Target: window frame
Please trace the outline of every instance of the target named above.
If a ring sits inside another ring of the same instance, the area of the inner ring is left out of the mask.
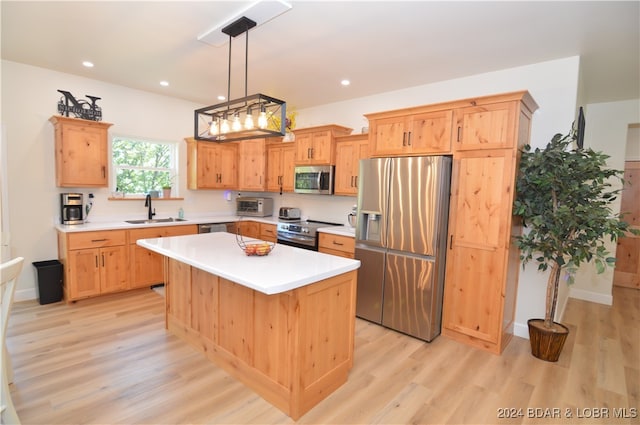
[[[110,136],[109,151],[109,156],[111,176],[109,180],[109,187],[115,198],[136,199],[144,198],[147,193],[128,193],[116,192],[117,186],[117,177],[119,169],[133,169],[151,171],[169,171],[171,182],[172,180],[172,191],[171,200],[180,197],[179,190],[180,185],[179,174],[179,154],[180,156],[179,142],[174,140],[164,140],[144,138],[133,136],[118,134],[114,134]],[[140,167],[136,166],[124,167],[114,162],[114,145],[117,140],[125,140],[148,144],[155,144],[168,145],[170,154],[170,168]],[[158,191],[162,192],[161,187]]]

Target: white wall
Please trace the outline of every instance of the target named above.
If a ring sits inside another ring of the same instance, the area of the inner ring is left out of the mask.
[[[629,131],[629,125],[640,123],[640,101],[636,99],[627,101],[590,104],[585,108],[585,148],[591,148],[597,151],[601,151],[610,156],[607,162],[607,167],[619,170],[624,170],[624,163],[627,158],[627,151],[638,152],[638,136],[635,132],[635,144],[633,139],[634,133]],[[613,269],[609,267],[603,274],[597,274],[594,264],[586,264],[579,269],[576,275],[576,282],[571,288],[571,297],[612,305],[612,295]],[[611,205],[614,213],[620,213],[620,197]],[[610,253],[615,257],[616,244],[608,241],[607,246]],[[627,147],[627,139],[636,146]],[[616,181],[615,185],[620,188],[620,183]]]
[[[56,89],[66,90],[81,98],[90,95],[103,97],[98,103],[103,109],[103,121],[115,123],[110,133],[180,141],[192,133],[192,110],[199,105],[44,69],[2,61],[2,121],[7,130],[9,165],[9,196],[11,231],[13,235],[13,254],[26,256],[27,262],[57,258],[56,236],[53,225],[59,209],[58,193],[69,191],[54,187],[53,126],[46,120],[55,113],[59,94]],[[357,133],[367,122],[363,114],[412,106],[528,89],[541,108],[533,116],[531,145],[544,146],[556,132],[567,132],[574,118],[578,85],[579,57],[563,59],[420,86],[298,111],[298,127],[334,123],[353,127]],[[287,194],[272,194],[276,207],[283,205],[302,207],[304,216],[345,223],[346,215],[355,201],[353,197],[330,197]],[[528,267],[521,273],[516,315],[516,334],[526,336],[526,319],[544,314],[544,283],[547,277],[536,272],[534,267]],[[181,190],[185,202],[165,201],[156,203],[159,215],[174,214],[180,206],[184,206],[186,214],[229,212],[234,208],[224,200],[220,191],[187,191],[183,179]],[[145,210],[140,201],[107,201],[108,189],[91,191],[97,196],[90,219],[115,216],[143,217]],[[19,284],[19,291],[33,293],[35,278],[27,266]]]

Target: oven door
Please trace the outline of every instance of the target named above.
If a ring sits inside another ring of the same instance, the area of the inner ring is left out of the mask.
[[[288,232],[283,232],[279,231],[277,234],[277,243],[281,244],[295,247],[314,251],[318,251],[317,240],[315,237],[302,235],[294,233]]]

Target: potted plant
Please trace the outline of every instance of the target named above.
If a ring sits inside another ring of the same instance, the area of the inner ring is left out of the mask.
[[[610,257],[605,245],[606,236],[614,241],[630,230],[629,224],[622,220],[622,214],[613,214],[610,206],[622,189],[613,188],[610,178],[622,180],[620,171],[606,168],[607,155],[588,149],[572,149],[577,133],[573,130],[567,135],[556,134],[545,148],[532,150],[528,144],[523,148],[516,185],[516,195],[513,211],[515,216],[520,216],[526,231],[515,239],[520,249],[523,265],[532,260],[538,264],[538,270],[550,272],[547,283],[545,318],[528,320],[532,355],[547,361],[557,361],[568,334],[568,328],[554,320],[559,282],[563,274],[570,285],[573,281],[575,272],[582,263],[595,262],[597,273],[602,273],[607,266],[614,266],[615,258]]]

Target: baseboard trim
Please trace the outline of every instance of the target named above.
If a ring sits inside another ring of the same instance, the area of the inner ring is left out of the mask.
[[[35,288],[30,288],[32,289],[26,289],[16,290],[14,296],[14,302],[24,301],[31,300],[37,300],[38,296],[35,290]]]
[[[527,324],[514,323],[514,335],[520,337],[527,339],[529,339],[529,335],[528,326]]]
[[[608,294],[597,293],[580,289],[573,287],[570,288],[569,297],[586,301],[588,301],[606,305],[612,305],[613,299],[612,294],[606,295]]]

